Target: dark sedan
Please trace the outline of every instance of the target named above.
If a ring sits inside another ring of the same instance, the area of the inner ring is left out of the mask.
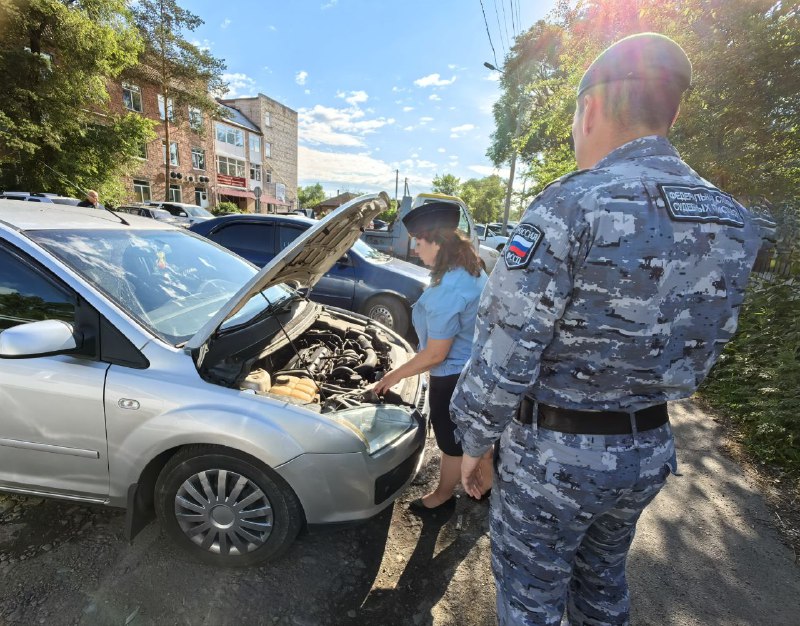
[[[363,314],[392,328],[400,334],[407,334],[410,327],[410,307],[418,298],[429,282],[429,274],[427,270],[381,253],[359,240],[314,287],[310,295],[312,300]],[[233,214],[219,217],[192,225],[189,229],[229,249],[261,268],[305,230],[319,222],[295,215]]]

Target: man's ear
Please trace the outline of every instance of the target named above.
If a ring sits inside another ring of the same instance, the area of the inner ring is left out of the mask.
[[[585,94],[583,97],[583,114],[581,120],[581,129],[584,136],[588,135],[596,126],[598,109],[599,103],[597,98],[590,94]]]

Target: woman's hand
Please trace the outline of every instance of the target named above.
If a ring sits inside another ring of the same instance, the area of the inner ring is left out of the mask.
[[[385,374],[381,380],[379,380],[373,388],[374,392],[379,395],[383,395],[393,386],[402,380],[404,376],[398,374],[397,370],[391,370]]]

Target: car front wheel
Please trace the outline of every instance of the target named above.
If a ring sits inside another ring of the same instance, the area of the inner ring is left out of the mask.
[[[400,335],[404,337],[409,328],[409,315],[404,305],[399,299],[389,296],[380,295],[373,298],[369,301],[363,314],[372,319],[379,322],[392,329]]]
[[[296,537],[303,523],[301,506],[289,486],[272,470],[232,450],[202,446],[190,446],[180,451],[169,461],[160,474],[155,487],[155,504],[158,517],[173,540],[198,559],[213,565],[234,567],[254,565],[278,556],[286,550]]]

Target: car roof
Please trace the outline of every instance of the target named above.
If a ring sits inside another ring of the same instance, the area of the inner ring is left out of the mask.
[[[21,203],[17,201],[0,199],[0,223],[19,231],[36,230],[104,229],[123,229],[130,228],[110,212],[89,207],[82,207],[44,203]],[[125,213],[123,219],[136,228],[161,230],[176,229],[173,226],[147,218],[135,216]]]
[[[267,214],[245,213],[231,214],[216,217],[191,227],[192,230],[201,226],[205,229],[213,228],[218,225],[230,222],[234,222],[243,221],[247,222],[268,221],[283,221],[308,225],[313,225],[318,223],[318,221],[298,214]]]

